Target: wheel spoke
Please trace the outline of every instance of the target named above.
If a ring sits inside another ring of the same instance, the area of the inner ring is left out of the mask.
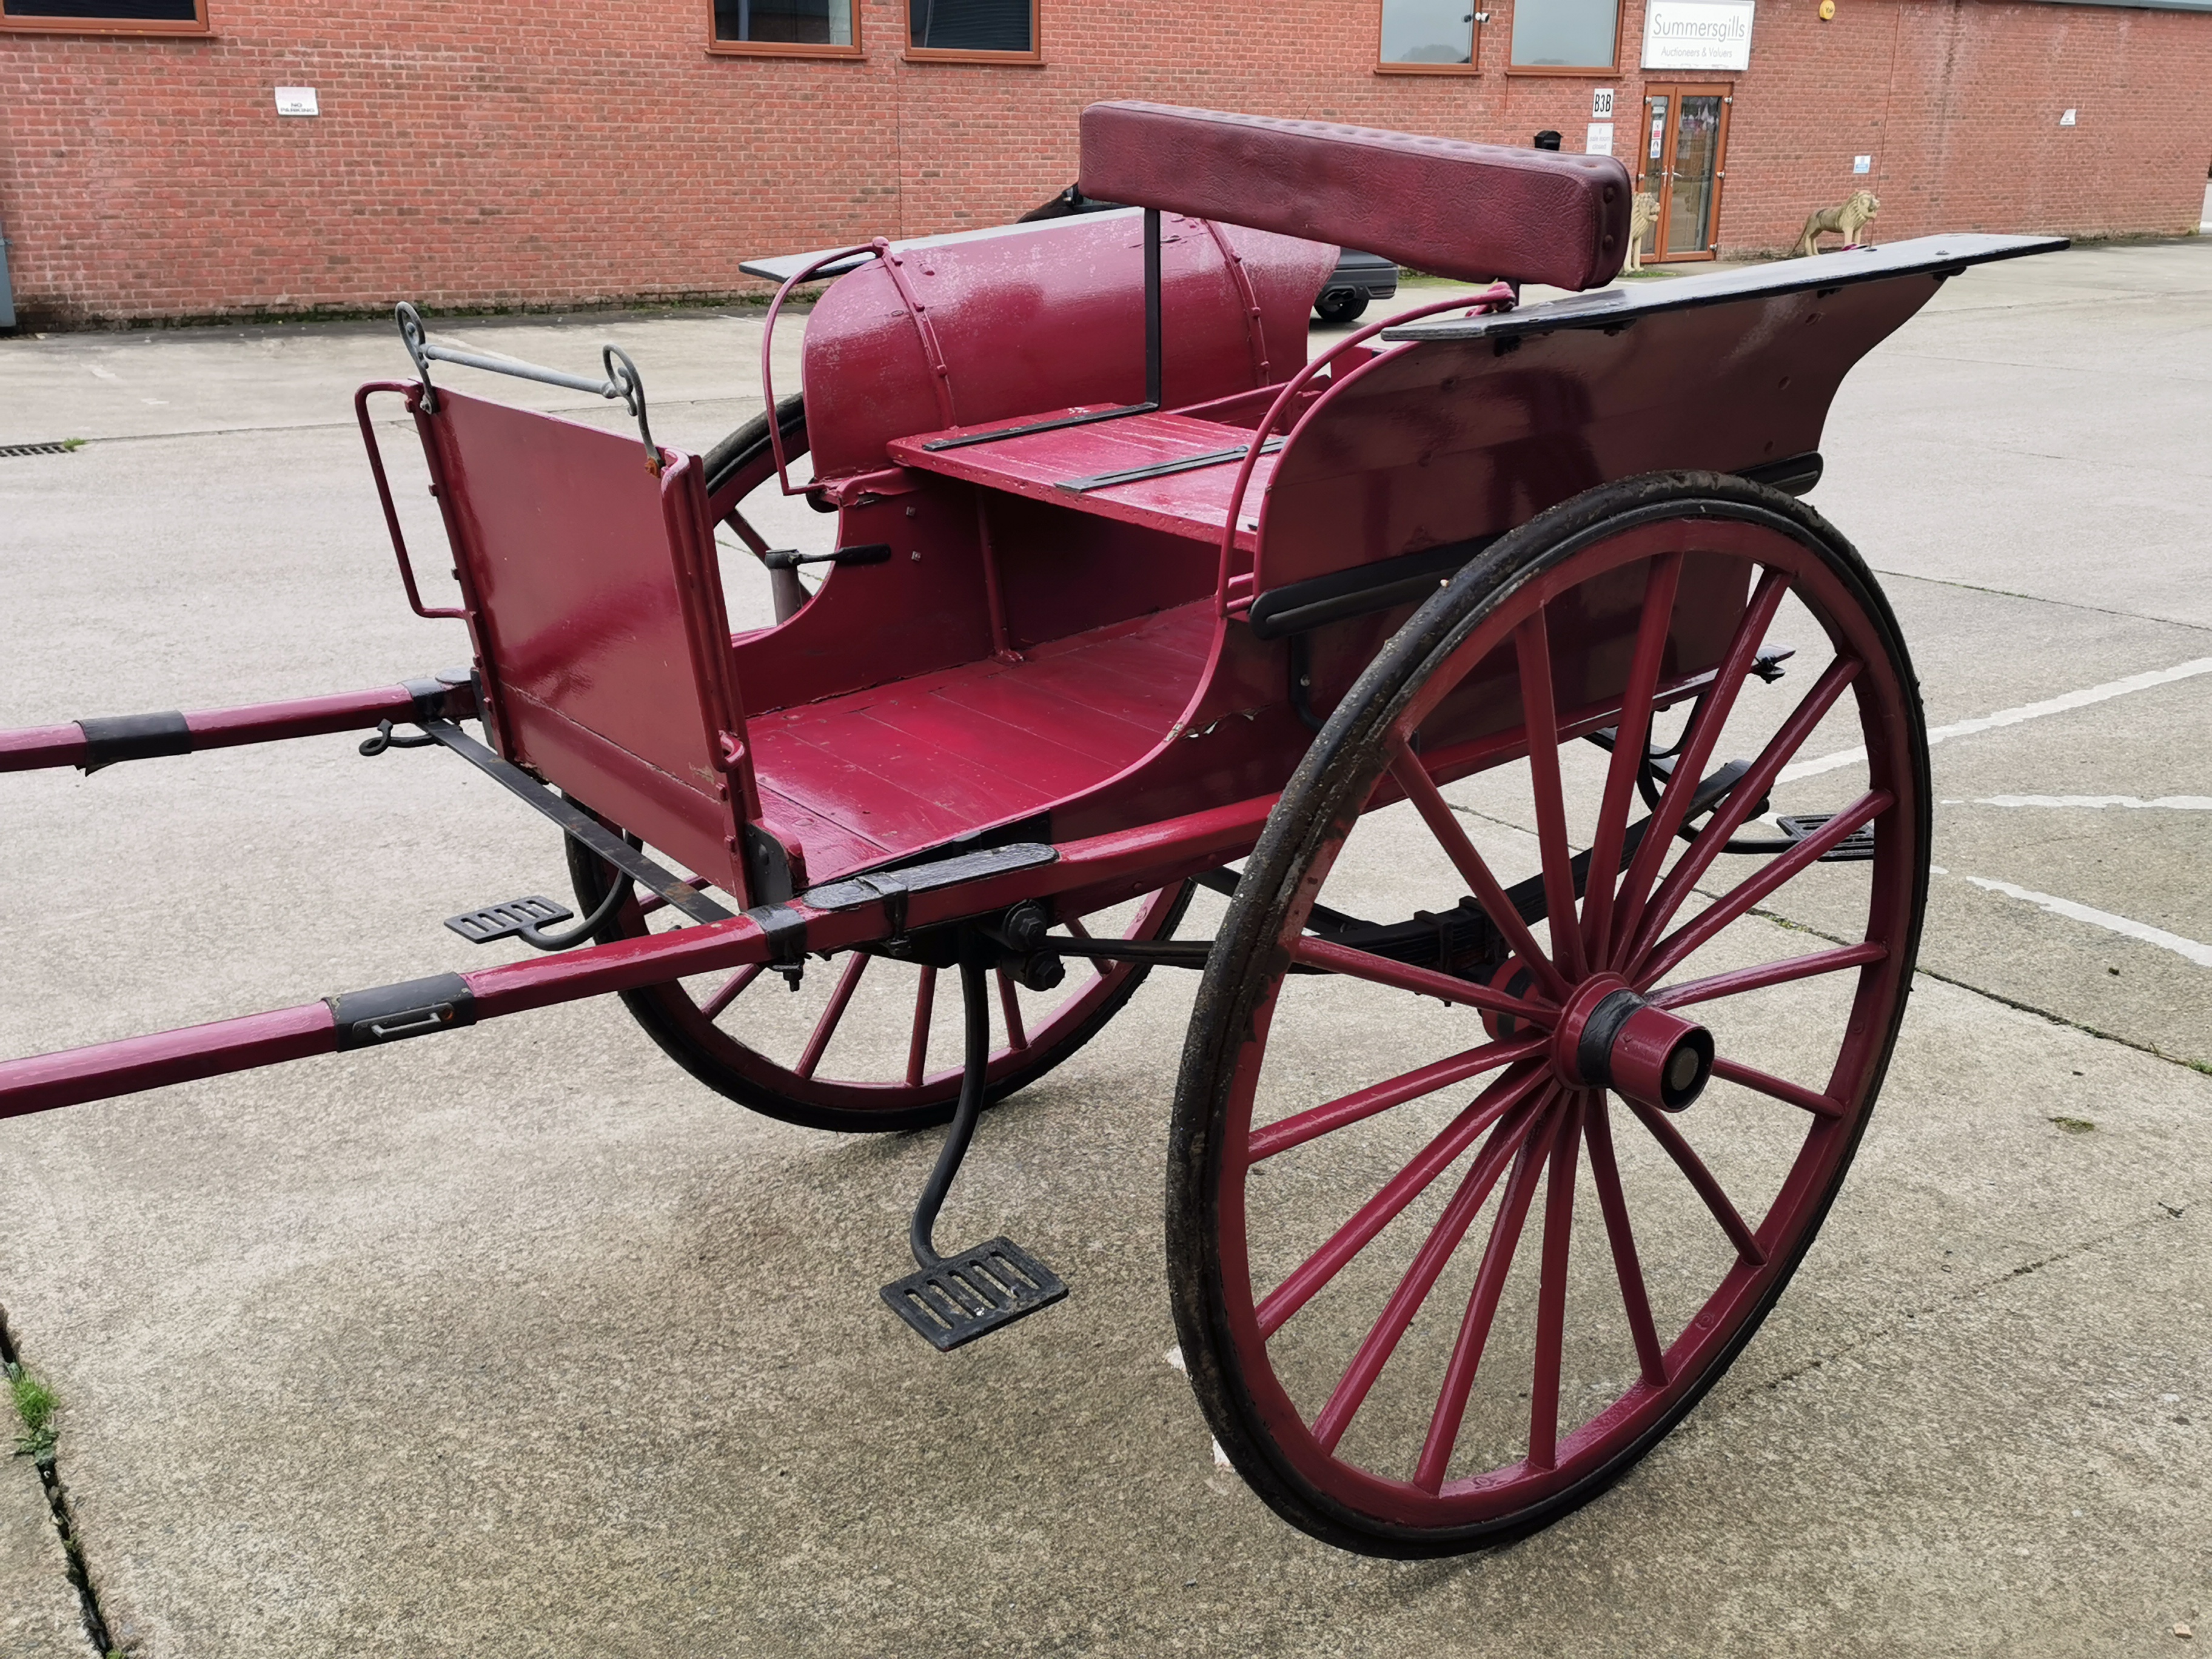
[[[906,1072],[906,1082],[908,1087],[919,1087],[925,1078],[937,970],[933,966],[925,965],[921,967]]]
[[[1070,917],[1063,924],[1073,936],[1088,941],[1092,936],[1083,926],[1079,919]],[[1095,975],[1103,979],[1109,970],[1111,963],[1107,958],[1091,957],[1088,961]]]
[[[1755,968],[1731,970],[1660,989],[1650,1000],[1657,1006],[1672,1008],[1747,993],[1770,987],[1886,960],[1888,948],[1877,941],[1868,942],[1780,960]]]
[[[1316,1439],[1325,1448],[1333,1450],[1389,1359],[1498,1178],[1543,1113],[1548,1094],[1521,1113],[1500,1121],[1469,1168],[1312,1427]]]
[[[1440,1490],[1462,1423],[1468,1398],[1524,1223],[1544,1157],[1545,1122],[1522,1141],[1508,1187],[1493,1222],[1413,1479],[1415,1486],[1434,1495]]]
[[[1584,1115],[1584,1134],[1589,1147],[1591,1169],[1643,1382],[1651,1387],[1664,1387],[1668,1380],[1664,1354],[1654,1324],[1613,1152],[1606,1097],[1601,1091],[1592,1097]]]
[[[1485,1008],[1547,1027],[1557,1018],[1555,1008],[1520,1000],[1468,981],[1305,935],[1294,943],[1290,953],[1294,963],[1448,1002]]]
[[[1328,1241],[1258,1304],[1255,1315],[1262,1338],[1272,1336],[1493,1123],[1548,1082],[1548,1072],[1534,1064],[1498,1079],[1463,1110],[1331,1236]]]
[[[1535,941],[1527,924],[1488,868],[1421,762],[1401,738],[1393,738],[1389,770],[1416,808],[1493,925],[1555,1000],[1564,1001],[1569,994],[1565,979]]]
[[[1662,862],[1704,776],[1704,769],[1734,705],[1764,635],[1789,588],[1786,577],[1771,569],[1763,573],[1690,729],[1672,775],[1621,886],[1608,964],[1618,968],[1625,957],[1625,942],[1635,937],[1645,900],[1656,884]]]
[[[1589,1097],[1577,1092],[1562,1103],[1550,1152],[1537,1310],[1536,1341],[1530,1394],[1531,1411],[1527,1462],[1531,1469],[1552,1469],[1556,1462],[1567,1265],[1571,1245],[1580,1121]]]
[[[1018,1053],[1028,1048],[1028,1038],[1024,1026],[1015,985],[1010,975],[1002,968],[995,970],[1009,1050]]]
[[[1487,1071],[1504,1066],[1542,1052],[1552,1040],[1546,1034],[1512,1042],[1492,1042],[1407,1073],[1251,1132],[1245,1160],[1248,1167],[1317,1138]]]
[[[1685,1175],[1745,1261],[1755,1266],[1765,1264],[1765,1254],[1714,1176],[1663,1113],[1625,1096],[1624,1103],[1647,1128]]]
[[[1698,836],[1675,865],[1647,908],[1626,959],[1633,961],[1644,953],[1673,916],[1694,884],[1767,795],[1784,764],[1801,750],[1812,731],[1864,665],[1855,659],[1838,659],[1808,691],[1784,725],[1776,732],[1751,768],[1717,804]]]
[[[1652,949],[1650,954],[1625,970],[1639,992],[1647,988],[1709,940],[1850,835],[1884,813],[1894,804],[1894,797],[1885,790],[1867,793],[1786,853],[1772,857],[1756,874],[1736,885]]]
[[[1628,817],[1633,803],[1635,781],[1647,747],[1658,679],[1663,665],[1682,558],[1674,552],[1655,559],[1648,564],[1642,617],[1593,844],[1582,924],[1586,960],[1607,960],[1610,927]]]
[[[770,550],[767,542],[736,507],[732,507],[725,516],[723,520],[756,556],[764,556]]]
[[[1516,628],[1515,637],[1529,766],[1553,952],[1571,979],[1579,981],[1585,971],[1571,866],[1572,851],[1568,844],[1559,763],[1559,744],[1552,665],[1544,611],[1540,609]]]
[[[734,972],[699,1009],[706,1020],[711,1023],[766,969],[766,963],[748,964]]]
[[[1832,1097],[1799,1085],[1752,1066],[1723,1058],[1715,1059],[1711,1073],[1825,1118],[1838,1118],[1843,1114],[1843,1103]]]
[[[800,1078],[812,1078],[827,1047],[842,1018],[871,957],[864,952],[854,951],[834,991],[829,1004],[817,1022],[794,1072]]]

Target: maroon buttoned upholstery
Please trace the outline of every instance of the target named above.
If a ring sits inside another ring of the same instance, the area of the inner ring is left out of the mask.
[[[1611,281],[1626,254],[1632,191],[1629,173],[1618,160],[1495,146],[1379,130],[1129,101],[1091,105],[1081,115],[1080,187],[1085,197],[1211,219],[1379,253],[1419,270],[1474,282],[1497,278],[1583,289]]]

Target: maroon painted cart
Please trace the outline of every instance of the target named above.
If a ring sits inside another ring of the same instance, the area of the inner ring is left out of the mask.
[[[1818,479],[1825,414],[1845,372],[1967,265],[2061,246],[2030,237],[1948,236],[1617,289],[1632,185],[1617,161],[1124,102],[1084,115],[1081,190],[1129,210],[763,263],[785,285],[834,276],[805,325],[802,387],[752,423],[702,457],[654,445],[636,369],[610,349],[595,379],[442,348],[401,307],[416,379],[363,387],[356,402],[411,605],[467,629],[467,666],[375,690],[257,708],[102,719],[0,733],[0,770],[107,763],[373,727],[362,751],[441,746],[498,779],[564,833],[575,907],[532,895],[447,924],[521,958],[195,1028],[0,1063],[0,1113],[21,1113],[421,1036],[610,992],[692,1078],[757,1111],[836,1131],[952,1126],[911,1228],[917,1268],[883,1296],[939,1348],[956,1346],[1060,1297],[1053,1270],[1007,1239],[940,1255],[933,1224],[981,1110],[1074,1053],[1158,967],[1200,972],[1168,1134],[1167,1238],[1181,1354],[1219,1445],[1285,1518],[1346,1548],[1400,1555],[1455,1552],[1540,1527],[1615,1480],[1712,1385],[1777,1299],[1832,1203],[1875,1100],[1905,1004],[1924,902],[1929,819],[1926,738],[1905,644],[1866,565],[1799,495]],[[1488,287],[1348,336],[1309,362],[1305,317],[1341,242]],[[433,609],[418,592],[369,419],[375,395],[398,398],[421,434],[461,600]],[[434,363],[519,373],[623,399],[640,440],[482,399],[433,380]],[[769,567],[779,622],[732,635],[716,527]],[[835,515],[835,544],[815,556],[769,547],[755,506],[782,491]],[[1196,888],[1228,896],[1211,939],[1179,935]],[[1522,306],[1528,283],[1576,292]]]

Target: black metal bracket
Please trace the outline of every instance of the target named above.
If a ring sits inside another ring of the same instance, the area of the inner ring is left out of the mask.
[[[829,912],[849,909],[879,901],[901,905],[901,921],[908,896],[1050,864],[1059,857],[1055,848],[1042,843],[1027,842],[977,851],[848,878],[808,890],[800,897],[812,910]]]
[[[472,991],[461,975],[448,974],[325,998],[336,1025],[337,1050],[344,1052],[475,1024]]]
[[[802,566],[827,563],[841,567],[872,565],[888,562],[894,550],[887,543],[842,548],[824,554],[803,554],[796,550],[771,550],[760,556],[762,563],[771,571],[794,569]]]
[[[1223,448],[1154,464],[1058,482],[1054,487],[1061,491],[1076,494],[1241,461],[1249,451],[1249,445]],[[1286,440],[1279,435],[1265,440],[1259,453],[1268,455],[1281,450]]]
[[[623,837],[526,772],[470,737],[451,720],[435,719],[422,722],[422,729],[438,743],[462,757],[608,863],[627,873],[696,922],[712,923],[732,920],[732,913],[628,843]]]

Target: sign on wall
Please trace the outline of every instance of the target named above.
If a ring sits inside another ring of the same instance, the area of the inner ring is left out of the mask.
[[[1642,67],[1670,70],[1742,70],[1747,69],[1754,10],[1753,0],[1647,0]]]

